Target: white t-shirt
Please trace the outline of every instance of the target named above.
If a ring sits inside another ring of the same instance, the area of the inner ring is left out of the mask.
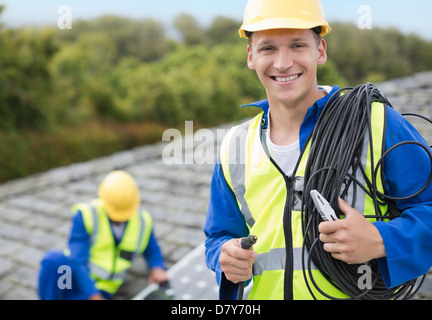
[[[266,141],[267,145],[270,155],[277,164],[287,176],[291,176],[294,170],[300,155],[300,149],[299,140],[289,145],[283,146],[277,145],[272,142],[270,136],[270,108],[268,114],[268,127],[266,131]],[[319,89],[323,91],[327,94],[332,90],[332,87],[326,86],[320,86]]]
[[[297,162],[300,155],[300,149],[299,140],[298,140],[292,144],[284,146],[280,146],[273,143],[270,138],[270,118],[268,118],[268,123],[267,138],[266,136],[267,141],[267,145],[270,155],[276,163],[282,170],[287,176],[291,176],[295,167]]]

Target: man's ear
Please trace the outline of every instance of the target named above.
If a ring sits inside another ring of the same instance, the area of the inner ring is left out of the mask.
[[[252,56],[252,50],[250,46],[248,44],[247,48],[248,54],[247,62],[249,69],[254,70],[255,70],[254,64]]]
[[[325,64],[327,60],[326,45],[326,43],[324,39],[321,39],[320,44],[318,48],[319,55],[318,59],[317,64],[321,66]]]

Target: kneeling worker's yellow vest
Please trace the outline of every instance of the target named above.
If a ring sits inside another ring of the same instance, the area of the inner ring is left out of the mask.
[[[227,134],[222,143],[220,153],[220,160],[225,179],[236,197],[238,204],[251,233],[258,237],[258,241],[254,246],[254,250],[259,254],[253,268],[253,287],[249,295],[249,299],[312,299],[303,275],[302,264],[302,252],[303,240],[301,214],[301,194],[303,187],[305,170],[311,144],[310,140],[304,147],[295,171],[292,177],[288,177],[279,170],[270,159],[265,142],[262,126],[263,112],[253,119],[231,129]],[[381,157],[385,126],[385,106],[380,103],[372,103],[372,117],[371,115],[374,168]],[[316,267],[312,272],[315,281],[321,290],[334,297],[347,298],[347,296],[327,281]],[[354,207],[361,212],[374,212],[372,199],[360,188],[356,188],[356,202]],[[370,162],[371,152],[369,146],[369,138],[366,136],[363,148],[362,163],[369,179],[373,173]],[[384,192],[380,171],[377,176],[377,184],[379,192]],[[311,285],[315,297],[319,299],[326,298]],[[357,179],[364,180],[357,172]]]
[[[144,210],[136,212],[127,223],[122,239],[118,245],[115,244],[115,240],[110,225],[109,219],[100,199],[96,199],[86,203],[78,203],[71,208],[71,212],[74,213],[79,209],[82,213],[85,228],[90,237],[90,252],[89,265],[91,275],[95,282],[98,289],[114,294],[123,282],[127,271],[131,266],[133,258],[138,255],[143,253],[147,246],[151,234],[152,226],[152,219],[149,213]]]

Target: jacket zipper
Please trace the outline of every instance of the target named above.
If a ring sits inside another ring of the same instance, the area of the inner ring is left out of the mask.
[[[285,239],[285,244],[286,256],[284,278],[284,300],[293,300],[293,259],[292,236],[292,227],[291,218],[292,212],[291,208],[292,202],[291,200],[292,196],[293,177],[289,177],[284,175],[285,180],[287,189],[287,195],[285,204],[283,220],[283,224]]]
[[[292,241],[292,225],[291,221],[292,211],[291,207],[292,205],[292,196],[293,182],[295,178],[295,174],[300,160],[297,162],[296,167],[292,176],[287,176],[272,158],[270,156],[270,160],[283,176],[285,181],[287,192],[283,215],[283,226],[285,241],[285,245],[286,257],[285,261],[284,284],[284,300],[293,300],[293,281],[294,263]]]

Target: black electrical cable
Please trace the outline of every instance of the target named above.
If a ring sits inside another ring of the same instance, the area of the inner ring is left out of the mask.
[[[424,116],[419,114],[409,113],[402,113],[402,116],[407,117],[411,116],[419,118],[424,120],[430,123],[431,124],[432,124],[432,120]],[[432,145],[430,145],[430,148],[432,148]]]
[[[311,190],[316,189],[326,198],[339,216],[343,216],[338,207],[338,197],[345,198],[350,190],[353,196],[350,205],[354,206],[357,191],[359,187],[373,200],[375,212],[369,215],[365,214],[365,218],[388,221],[401,215],[394,201],[409,199],[421,193],[432,182],[432,153],[426,146],[414,141],[402,142],[387,150],[378,161],[376,167],[373,155],[373,147],[371,121],[371,107],[373,102],[380,102],[391,107],[389,102],[377,87],[369,83],[353,88],[344,88],[337,91],[328,101],[309,139],[311,143],[304,179],[302,210],[302,226],[304,239],[302,260],[304,278],[311,295],[315,298],[312,286],[321,294],[330,299],[339,299],[324,291],[315,281],[312,271],[312,264],[318,268],[328,283],[347,295],[352,299],[371,299],[378,300],[401,299],[411,299],[422,284],[423,279],[409,281],[395,288],[387,289],[380,274],[377,260],[370,261],[368,265],[372,273],[373,282],[370,289],[360,289],[358,283],[359,276],[358,271],[361,265],[355,264],[350,265],[342,261],[335,259],[323,249],[323,244],[319,239],[318,226],[322,221],[309,194]],[[379,170],[386,156],[395,149],[407,144],[413,144],[421,147],[428,153],[431,163],[431,173],[424,186],[412,195],[401,197],[391,197],[379,191],[377,185]],[[367,177],[361,157],[366,141],[369,145],[370,153],[370,166],[373,170],[371,178]],[[387,208],[386,212],[381,212],[383,207]],[[358,180],[359,172],[363,181]]]

